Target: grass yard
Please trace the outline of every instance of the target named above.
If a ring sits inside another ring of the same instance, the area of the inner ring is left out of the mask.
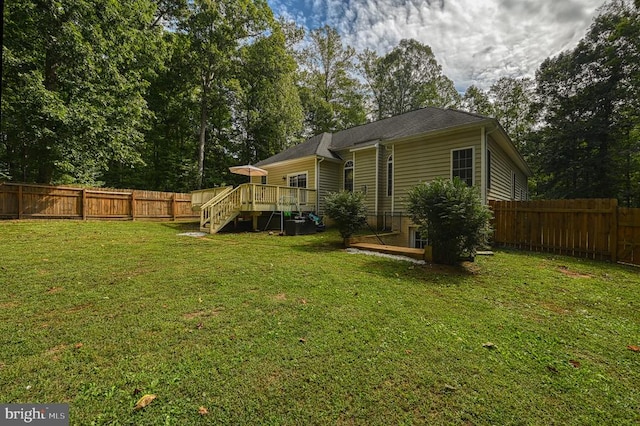
[[[219,235],[195,238],[176,235],[198,225],[141,222],[3,221],[0,230],[0,402],[70,403],[71,424],[178,424],[322,424],[576,424],[640,424],[640,353],[632,349],[640,344],[640,269],[541,254],[500,251],[463,269],[423,266],[376,257],[350,254],[341,249],[338,233],[330,232],[309,236],[283,237],[258,234]],[[158,397],[143,410],[132,410],[137,400],[147,393]]]

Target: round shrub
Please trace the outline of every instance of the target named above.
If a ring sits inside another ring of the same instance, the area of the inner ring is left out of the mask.
[[[342,191],[338,192],[330,193],[325,197],[325,213],[332,219],[339,231],[345,241],[366,224],[367,214],[367,209],[364,203],[365,194],[361,192]]]
[[[439,178],[429,183],[422,183],[411,189],[408,195],[408,210],[413,221],[428,238],[432,247],[433,259],[435,263],[454,264],[458,261],[463,253],[475,254],[478,247],[486,244],[490,231],[489,223],[492,214],[489,208],[482,203],[477,187],[468,187],[465,182],[456,177],[452,180]]]

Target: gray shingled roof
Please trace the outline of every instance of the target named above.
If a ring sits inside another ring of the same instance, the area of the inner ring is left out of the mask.
[[[314,155],[322,156],[328,158],[339,158],[334,152],[375,141],[387,141],[430,132],[458,127],[476,123],[481,123],[492,119],[488,117],[456,110],[428,107],[396,116],[369,123],[334,133],[322,133],[256,164],[258,167],[288,160]]]

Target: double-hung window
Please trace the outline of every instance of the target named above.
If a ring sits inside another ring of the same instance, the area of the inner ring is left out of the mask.
[[[452,150],[452,178],[458,177],[469,186],[473,186],[473,148],[462,149]]]
[[[307,174],[306,172],[304,173],[289,175],[288,178],[289,187],[307,188]]]

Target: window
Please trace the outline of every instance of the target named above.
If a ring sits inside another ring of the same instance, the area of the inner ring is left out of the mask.
[[[353,161],[350,160],[345,163],[344,170],[344,190],[353,192],[354,187],[354,165]]]
[[[452,178],[457,176],[469,186],[473,186],[473,148],[466,148],[468,149],[452,150]]]
[[[421,234],[419,230],[413,228],[412,233],[412,240],[411,244],[413,248],[419,248],[424,249],[427,245],[428,247],[429,243],[428,238],[427,238]]]
[[[267,183],[267,176],[261,176],[261,183],[262,185],[266,185]]]
[[[487,149],[486,164],[486,185],[487,189],[491,189],[491,151]]]
[[[296,174],[288,176],[288,182],[290,187],[307,188],[307,174],[306,172],[304,173]]]
[[[393,157],[391,154],[388,158],[387,163],[387,196],[390,197],[393,195]]]

